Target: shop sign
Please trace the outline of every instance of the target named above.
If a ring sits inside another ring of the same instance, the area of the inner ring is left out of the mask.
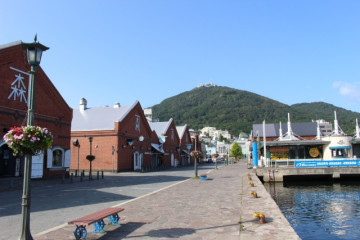
[[[294,164],[295,168],[307,168],[312,167],[310,168],[319,167],[359,167],[360,165],[360,160],[331,160],[329,161],[295,161]]]

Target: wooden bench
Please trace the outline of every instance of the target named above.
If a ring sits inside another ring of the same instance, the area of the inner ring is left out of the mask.
[[[104,229],[105,224],[103,219],[107,217],[109,218],[110,222],[109,224],[112,225],[121,226],[118,222],[120,218],[118,214],[120,212],[124,210],[123,208],[117,207],[109,207],[82,217],[68,222],[68,224],[71,224],[76,225],[76,229],[74,233],[76,240],[86,240],[87,233],[86,226],[93,224],[95,229],[93,232],[98,233],[107,233]]]

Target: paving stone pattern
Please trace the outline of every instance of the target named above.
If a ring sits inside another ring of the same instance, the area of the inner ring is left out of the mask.
[[[239,163],[221,167],[217,170],[208,171],[208,180],[190,179],[156,192],[119,205],[125,209],[120,215],[121,226],[105,226],[106,234],[91,233],[93,226],[87,227],[89,233],[87,237],[88,240],[99,239],[113,240],[122,239],[170,239],[209,240],[215,239],[228,240],[236,239],[247,240],[267,239],[271,240],[300,239],[283,215],[278,207],[251,169],[247,169],[246,163]],[[73,232],[76,226],[66,225],[57,229],[38,235],[32,236],[37,240],[60,240],[74,239]],[[268,223],[261,224],[253,216],[253,212],[264,212]],[[259,198],[253,198],[249,191],[256,191]],[[249,185],[248,172],[250,173],[254,188]]]

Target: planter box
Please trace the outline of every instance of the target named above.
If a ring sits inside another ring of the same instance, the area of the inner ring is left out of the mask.
[[[200,180],[206,180],[207,179],[207,175],[200,175]]]

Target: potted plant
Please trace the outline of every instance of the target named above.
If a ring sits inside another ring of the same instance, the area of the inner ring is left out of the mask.
[[[5,134],[3,138],[6,143],[13,151],[13,155],[15,156],[19,154],[22,155],[28,154],[35,155],[39,151],[46,151],[51,145],[53,141],[53,137],[51,133],[47,128],[42,128],[38,126],[24,126],[22,127],[13,127]]]
[[[195,159],[201,158],[202,157],[202,153],[199,151],[192,151],[190,154],[191,157]]]
[[[200,176],[200,180],[206,180],[207,178],[207,174],[201,174]]]

